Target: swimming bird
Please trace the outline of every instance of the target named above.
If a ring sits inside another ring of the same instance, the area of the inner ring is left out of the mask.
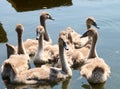
[[[52,41],[49,36],[47,31],[45,22],[47,19],[54,20],[50,14],[46,12],[42,12],[40,16],[40,24],[44,27],[45,31],[44,38],[45,41],[44,42],[45,46],[47,44],[51,44],[52,42]],[[37,49],[38,43],[38,41],[34,39],[28,39],[23,43],[26,50],[27,54],[29,54],[29,56],[34,56]],[[7,44],[6,47],[7,47],[7,51],[8,59],[12,52],[13,54],[14,52],[13,53],[11,47],[13,48],[13,46],[16,51],[16,47],[11,45],[12,44]],[[9,51],[10,51],[10,52],[9,53]]]
[[[93,83],[105,83],[103,82],[107,81],[107,77],[111,76],[110,75],[110,67],[105,63],[104,59],[100,58],[97,54],[96,49],[96,43],[98,38],[98,34],[96,29],[95,28],[91,28],[80,37],[83,37],[90,36],[92,39],[92,44],[90,50],[89,55],[85,64],[81,67],[81,71],[80,72],[81,76],[85,77],[88,81],[88,82]]]
[[[46,28],[46,23],[45,23],[47,19],[54,20],[51,15],[47,12],[42,12],[40,16],[40,25],[42,25],[44,27],[45,31],[44,36],[44,40],[47,42],[44,44],[51,44],[52,42],[51,38],[50,38]],[[29,40],[30,40],[29,38],[27,43],[27,41],[25,42],[24,43],[25,47],[28,47],[28,45],[32,46],[29,44]],[[36,41],[36,40],[35,39],[35,41]]]
[[[43,26],[39,25],[38,25],[36,30],[37,34],[36,40],[37,38],[38,42],[38,48],[36,53],[34,57],[33,56],[34,63],[36,66],[40,66],[47,63],[52,62],[53,62],[57,61],[58,60],[52,57],[53,54],[51,52],[51,47],[53,50],[53,46],[51,45],[44,45],[43,41],[44,43],[44,36],[45,30]]]
[[[91,45],[91,41],[90,36],[88,40],[88,37],[82,38],[80,38],[80,34],[79,34],[72,29],[73,28],[68,27],[66,30],[66,31],[61,32],[65,34],[63,35],[66,35],[66,39],[68,39],[68,42],[67,42],[70,47],[70,49],[67,53],[67,56],[69,60],[68,59],[69,64],[71,67],[76,69],[77,68],[83,65],[86,60],[87,56],[88,57]],[[95,18],[91,17],[88,17],[86,21],[86,25],[89,31],[89,28],[93,25],[97,28],[99,28],[96,23]],[[80,47],[81,43],[80,44],[79,47],[76,48],[76,47],[79,43],[77,43],[77,45],[74,43],[73,39],[76,40],[78,40],[80,42],[81,41],[83,46]],[[58,67],[62,66],[60,65],[62,64],[58,61],[59,62],[55,65]]]
[[[81,52],[74,48],[74,46],[72,42],[71,41],[71,35],[70,37],[68,33],[65,33],[67,32],[63,30],[63,31],[60,32],[59,35],[60,36],[65,40],[69,49],[69,50],[66,51],[66,58],[67,56],[69,66],[73,68],[73,67],[80,65],[82,65],[84,63],[84,59],[82,58],[84,58]],[[57,67],[61,67],[61,62],[59,58],[58,61],[55,65]],[[75,65],[76,66],[74,66],[74,65]]]
[[[63,37],[59,37],[58,41],[59,49],[60,59],[62,64],[62,68],[49,67],[44,65],[41,67],[34,68],[24,71],[20,73],[16,73],[16,68],[10,65],[8,65],[11,72],[10,75],[10,83],[15,84],[38,84],[36,83],[45,84],[50,84],[57,83],[63,80],[67,80],[65,79],[72,77],[72,71],[68,64],[68,62],[66,58],[65,51],[66,50],[68,50],[66,43],[62,38]]]
[[[45,30],[44,39],[45,40],[51,43],[52,43],[52,40],[50,38],[48,33],[46,29],[46,24],[45,23],[46,19],[54,20],[49,13],[45,12],[42,12],[41,16],[40,17],[40,22],[42,26],[43,26]]]
[[[7,59],[3,62],[1,69],[1,74],[3,79],[8,79],[9,81],[10,77],[11,69],[8,67],[10,66],[14,67],[16,71],[16,73],[20,73],[21,72],[29,69],[30,67],[29,60],[29,56],[27,55],[23,45],[22,36],[22,35],[24,28],[22,24],[17,24],[16,26],[16,30],[18,39],[18,43],[17,54],[14,54],[12,55]]]
[[[70,34],[69,37],[70,35],[69,39],[70,37],[71,39],[70,39],[72,44],[74,44],[75,48],[73,53],[72,54],[72,62],[73,60],[72,66],[73,68],[77,68],[83,65],[86,60],[86,59],[88,56],[90,51],[91,45],[91,37],[90,36],[82,38],[81,39],[79,34],[79,37],[78,35],[77,38],[78,42],[77,44],[73,43],[72,38],[72,36],[71,33],[73,32],[69,33]],[[90,29],[92,25],[99,29],[99,27],[97,25],[94,17],[88,17],[86,21],[87,30],[89,30]],[[81,41],[83,46],[80,47],[81,43]],[[80,41],[80,45],[78,45],[79,43]],[[80,38],[80,39],[78,39],[78,37]]]
[[[68,33],[70,33],[71,37],[71,41],[73,42],[75,48],[78,49],[84,46],[84,44],[87,44],[89,39],[87,38],[89,37],[81,38],[80,40],[80,36],[81,36],[79,33],[75,32],[75,30],[69,27],[66,29],[67,34]],[[95,26],[98,30],[99,28],[94,17],[90,16],[92,17],[88,17],[86,20],[86,26],[88,31],[90,29],[88,28],[92,28],[90,27]]]

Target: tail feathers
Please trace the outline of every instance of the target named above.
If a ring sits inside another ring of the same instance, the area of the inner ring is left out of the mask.
[[[9,63],[5,62],[2,66],[2,69],[1,74],[3,79],[5,79],[9,80],[11,75],[10,75],[12,71],[15,73],[16,73],[16,71],[13,66]]]
[[[103,68],[99,67],[96,67],[92,70],[91,70],[88,68],[86,68],[82,69],[80,73],[81,73],[81,76],[88,78],[89,78],[93,75],[91,74],[97,74],[95,73],[99,74],[97,73],[104,74],[105,70]]]
[[[99,72],[104,73],[105,71],[103,68],[99,67],[95,67],[93,71],[94,72]]]
[[[14,47],[10,44],[7,43],[6,45],[7,51],[7,55],[8,59],[12,54],[16,54],[14,53],[16,52]]]

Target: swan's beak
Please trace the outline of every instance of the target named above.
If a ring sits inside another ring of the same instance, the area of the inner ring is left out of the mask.
[[[100,28],[96,23],[95,21],[93,24],[93,27],[94,25],[97,29],[101,29]]]
[[[36,40],[39,40],[39,37],[37,35]]]
[[[39,40],[40,34],[36,33],[36,40]]]
[[[49,19],[52,20],[56,20],[52,18],[53,17],[49,15]]]
[[[88,36],[87,34],[87,30],[80,38],[82,38]]]

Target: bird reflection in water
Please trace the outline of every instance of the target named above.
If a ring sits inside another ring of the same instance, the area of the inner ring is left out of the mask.
[[[5,86],[6,84],[6,89],[52,89],[53,87],[57,85],[58,84],[50,85],[42,85],[38,84],[34,85],[14,85],[9,83],[5,81],[4,82]],[[68,79],[60,83],[62,83],[62,87],[61,85],[62,88],[60,89],[69,89],[70,84],[71,80],[71,78],[68,78]]]
[[[82,87],[85,89],[105,89],[106,83],[105,81],[104,83],[98,84],[91,84],[93,83],[86,84],[82,84],[81,88]]]

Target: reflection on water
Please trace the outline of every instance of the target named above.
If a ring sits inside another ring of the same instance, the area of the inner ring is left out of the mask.
[[[71,78],[67,79],[67,80],[62,82],[62,89],[69,89],[70,84],[71,80]]]
[[[105,89],[105,87],[106,83],[101,83],[103,84],[84,84],[81,86],[85,89]]]
[[[7,89],[52,89],[52,87],[56,86],[54,85],[42,85],[38,84],[34,85],[13,85],[6,82],[4,82],[6,86]],[[70,85],[71,78],[68,78],[68,79],[62,82],[62,87],[61,85],[62,88],[60,89],[69,89],[69,85]]]
[[[16,10],[16,11],[20,12],[27,11],[36,10],[45,8],[49,8],[61,6],[68,6],[72,5],[72,0],[8,0],[8,3],[9,1],[12,5]]]
[[[6,88],[9,89],[52,89],[52,86],[48,85],[37,85],[39,84],[35,85],[18,85],[6,84]]]
[[[7,42],[8,41],[6,32],[5,31],[3,27],[1,21],[0,24],[0,43],[5,42]]]

